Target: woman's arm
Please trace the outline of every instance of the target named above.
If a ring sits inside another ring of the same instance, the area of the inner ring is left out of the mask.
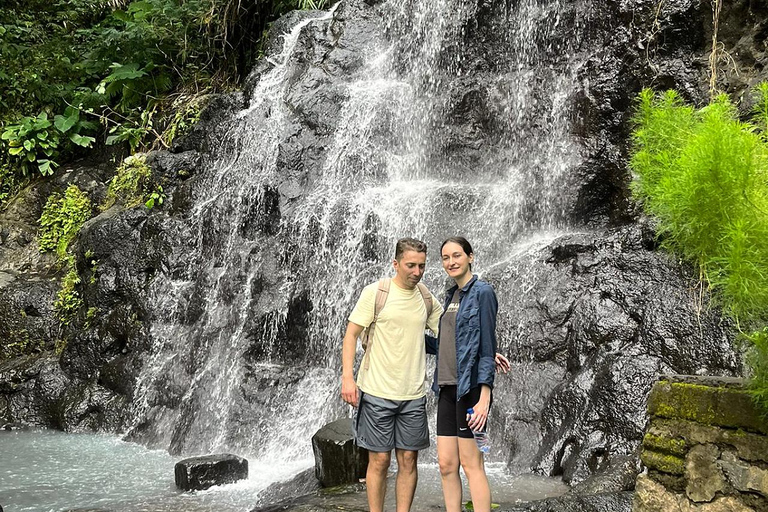
[[[498,305],[495,293],[491,287],[487,286],[481,290],[478,299],[479,304],[480,328],[480,344],[478,352],[478,384],[484,384],[491,388],[493,387],[495,375],[496,363],[495,359],[497,346],[496,337],[496,321]]]

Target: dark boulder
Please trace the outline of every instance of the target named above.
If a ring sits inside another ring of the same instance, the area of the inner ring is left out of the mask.
[[[312,438],[312,443],[315,460],[315,475],[324,487],[331,487],[356,482],[365,477],[368,461],[368,451],[355,446],[352,429],[352,420],[348,418],[343,418],[330,423],[321,428]]]
[[[248,461],[235,455],[229,454],[217,454],[185,459],[175,464],[175,483],[178,488],[184,490],[203,490],[218,485],[233,483],[248,477]]]

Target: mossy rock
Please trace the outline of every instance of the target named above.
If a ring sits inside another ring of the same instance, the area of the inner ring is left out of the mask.
[[[648,404],[649,413],[653,416],[694,421],[701,424],[731,428],[742,428],[746,430],[768,434],[768,424],[756,408],[749,394],[743,389],[721,386],[712,386],[663,380],[655,384],[649,397]]]
[[[687,453],[689,447],[684,439],[678,438],[673,438],[657,435],[650,432],[645,434],[643,441],[643,447],[653,451],[660,452],[682,457]]]
[[[647,467],[658,471],[664,473],[675,475],[684,475],[686,466],[684,459],[670,454],[655,451],[647,449],[642,449],[640,456],[642,463]]]

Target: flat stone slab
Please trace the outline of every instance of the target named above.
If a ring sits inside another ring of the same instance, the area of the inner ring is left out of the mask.
[[[211,455],[190,458],[179,461],[175,466],[175,483],[178,488],[184,490],[203,490],[214,486],[232,483],[248,477],[248,460],[232,454],[215,454]]]
[[[713,382],[702,384],[700,379],[681,381],[661,380],[654,385],[648,400],[648,411],[652,416],[693,421],[701,424],[729,428],[741,428],[749,431],[768,434],[768,422],[762,418],[750,396],[746,391],[735,386],[735,382],[721,381],[724,385],[718,385]]]

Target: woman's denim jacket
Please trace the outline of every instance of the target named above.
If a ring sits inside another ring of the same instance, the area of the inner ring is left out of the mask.
[[[496,337],[495,333],[498,305],[495,293],[491,285],[474,277],[460,290],[460,305],[457,312],[456,325],[457,385],[457,399],[462,397],[472,389],[484,383],[493,389],[495,371]],[[426,352],[437,355],[439,346],[439,338],[426,335]],[[458,286],[455,285],[446,292],[443,316]],[[436,367],[432,388],[435,393],[439,392],[437,371]]]

